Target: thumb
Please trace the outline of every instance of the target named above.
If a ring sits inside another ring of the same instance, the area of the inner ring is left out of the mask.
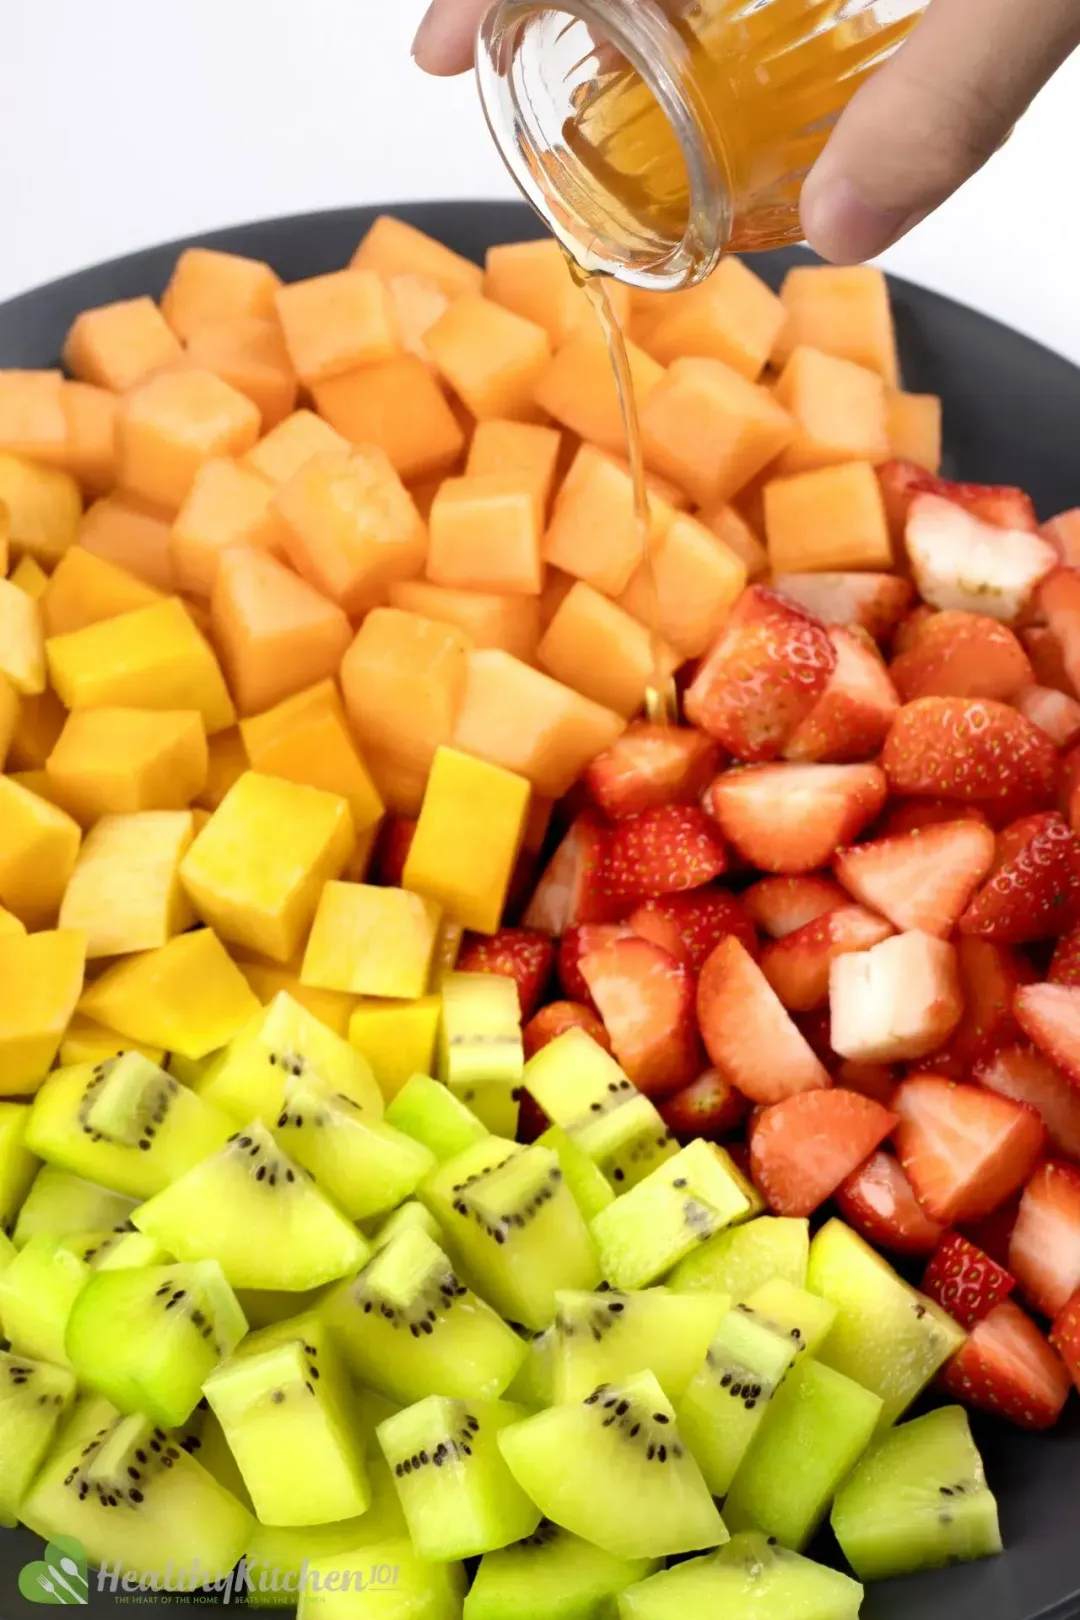
[[[433,0],[419,27],[412,49],[416,62],[428,72],[440,76],[448,76],[463,72],[473,65],[477,28],[493,0]]]
[[[807,240],[822,256],[835,262],[857,262],[882,252],[948,198],[994,153],[1040,88],[1080,42],[1080,0],[934,0],[906,43],[852,99],[804,187],[800,213]]]

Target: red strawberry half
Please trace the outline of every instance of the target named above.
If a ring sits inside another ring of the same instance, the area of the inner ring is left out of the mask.
[[[598,815],[585,813],[576,818],[542,875],[523,917],[525,925],[560,937],[569,928],[584,922],[610,921],[618,917],[620,908],[603,886],[609,830]]]
[[[401,887],[404,869],[418,824],[416,820],[392,815],[386,818],[378,834],[373,861],[374,881],[382,886]]]
[[[659,1111],[670,1131],[683,1138],[719,1136],[739,1126],[749,1113],[749,1103],[717,1070],[712,1069],[659,1105]]]
[[[871,1243],[899,1254],[923,1255],[931,1253],[943,1235],[944,1227],[927,1216],[916,1199],[910,1183],[898,1161],[890,1152],[877,1151],[844,1181],[834,1195],[843,1217]]]
[[[905,531],[905,546],[922,600],[939,609],[969,611],[1012,625],[1020,619],[1033,598],[1038,584],[1058,562],[1055,548],[1037,534],[1023,528],[1006,530],[934,494],[917,495],[910,506]]]
[[[943,697],[922,699],[903,707],[895,717],[881,758],[892,790],[898,794],[952,799],[980,805],[997,825],[1051,805],[1056,781],[1057,753],[1047,736],[1012,709],[993,701]]]
[[[821,873],[764,878],[745,891],[741,897],[745,909],[756,925],[773,939],[781,939],[838,907],[847,905],[850,897],[835,880]]]
[[[739,899],[721,889],[704,888],[685,893],[650,899],[632,913],[627,924],[632,931],[661,945],[695,972],[699,971],[716,946],[729,936],[735,936],[751,954],[756,955],[758,948],[756,930]]]
[[[1080,572],[1071,567],[1057,567],[1044,579],[1039,589],[1037,602],[1060,649],[1062,662],[1072,695],[1080,696]]]
[[[988,1058],[1001,1046],[1018,1040],[1021,1032],[1012,1010],[1016,989],[1035,980],[1034,968],[1017,950],[975,937],[961,935],[955,948],[964,1013],[947,1043],[921,1061],[922,1069],[953,1079],[967,1079],[973,1066]],[[1002,1087],[989,1087],[1009,1095]]]
[[[1011,1300],[1004,1300],[974,1327],[966,1343],[947,1365],[940,1379],[944,1389],[959,1401],[1004,1418],[1025,1429],[1044,1430],[1056,1423],[1072,1386],[1065,1365],[1032,1320]]]
[[[931,493],[948,500],[977,516],[987,523],[1006,529],[1037,531],[1038,521],[1033,502],[1025,492],[1012,486],[997,486],[947,481],[911,462],[893,460],[880,465],[877,470],[894,534],[903,534],[912,500],[919,494]]]
[[[777,764],[724,772],[713,781],[705,801],[724,835],[744,859],[766,872],[793,874],[809,872],[828,864],[839,846],[851,842],[880,812],[886,796],[886,780],[877,765]]]
[[[914,593],[910,582],[896,575],[879,573],[832,573],[779,575],[773,584],[776,592],[824,624],[863,629],[878,641],[886,639],[909,608]]]
[[[726,870],[727,857],[715,824],[702,809],[671,804],[618,821],[609,835],[603,881],[609,894],[632,901],[696,889],[709,883]]]
[[[1049,1145],[1055,1152],[1080,1161],[1080,1093],[1051,1062],[1026,1042],[1018,1042],[1000,1048],[978,1062],[972,1071],[972,1077],[980,1084],[997,1093],[1027,1104],[1036,1109],[1046,1128]]]
[[[976,1220],[992,1211],[1028,1179],[1042,1151],[1046,1132],[1034,1109],[979,1088],[928,1076],[912,1078],[898,1087],[891,1104],[901,1120],[895,1134],[898,1157],[924,1210],[934,1219],[946,1223]]]
[[[1076,1386],[1080,1389],[1080,1292],[1072,1297],[1055,1319],[1050,1334],[1050,1342],[1062,1358]]]
[[[934,1253],[921,1284],[922,1290],[962,1326],[970,1330],[1009,1296],[1015,1285],[1014,1278],[987,1255],[959,1234],[952,1231],[944,1237]]]
[[[773,1211],[784,1216],[807,1216],[817,1209],[874,1150],[893,1128],[897,1117],[879,1104],[849,1091],[806,1091],[765,1108],[756,1119],[751,1132],[751,1167],[753,1180]]]
[[[695,804],[722,762],[722,752],[718,744],[704,733],[693,729],[636,722],[608,749],[599,755],[588,769],[585,780],[592,798],[609,817],[616,819],[672,804]]]
[[[1080,1169],[1052,1159],[1038,1167],[1024,1191],[1009,1247],[1009,1267],[1030,1304],[1044,1315],[1054,1318],[1080,1286]]]
[[[1018,712],[1042,730],[1059,750],[1070,748],[1080,736],[1080,704],[1075,697],[1046,686],[1031,684],[1017,692],[1013,700]]]
[[[1023,1031],[1050,1063],[1055,1064],[1072,1084],[1080,1089],[1080,988],[1069,985],[1045,983],[1028,985],[1021,988],[1014,997],[1014,1013]]]
[[[1056,811],[1026,817],[1005,831],[999,842],[999,859],[994,871],[966,909],[958,924],[963,932],[1006,944],[1020,944],[1056,936],[1074,927],[1080,919],[1080,839]]]
[[[549,936],[539,931],[525,928],[505,928],[489,938],[474,936],[467,936],[457,963],[457,971],[495,974],[513,979],[517,982],[522,1021],[526,1021],[531,1018],[539,1005],[555,962],[555,948]]]
[[[579,964],[582,957],[599,948],[618,939],[631,937],[634,931],[629,925],[616,924],[583,924],[567,930],[559,944],[557,959],[557,975],[564,994],[569,1000],[590,1005],[591,999],[588,987],[580,972]]]
[[[734,937],[729,937],[711,954],[702,971],[697,988],[697,1014],[702,1036],[713,1064],[728,1081],[755,1103],[774,1103],[797,1092],[830,1086],[830,1078],[751,956]]]
[[[524,1052],[527,1059],[570,1029],[581,1029],[607,1051],[611,1052],[611,1043],[601,1018],[587,1006],[568,1001],[553,1002],[541,1009],[523,1029]]]
[[[924,622],[913,645],[893,660],[889,671],[901,701],[905,703],[927,696],[954,696],[992,699],[1004,702],[1013,701],[1022,688],[1032,683],[1035,677],[1028,655],[1016,635],[1006,626],[978,613],[951,611],[934,614]]]
[[[762,953],[760,963],[762,971],[779,998],[790,1011],[806,1012],[824,1004],[828,998],[831,963],[839,956],[869,949],[893,933],[891,924],[864,907],[848,905],[832,911],[782,939],[769,944]]]
[[[867,634],[833,626],[827,631],[836,655],[836,666],[819,700],[789,738],[783,750],[784,758],[794,761],[852,762],[873,758],[879,753],[900,700],[878,650]]]
[[[1076,695],[1066,667],[1061,643],[1049,626],[1037,625],[1019,630],[1020,638],[1031,662],[1036,680],[1040,686],[1053,689],[1070,696]]]
[[[1080,928],[1074,928],[1060,939],[1055,948],[1048,975],[1049,982],[1080,987]]]
[[[993,863],[996,845],[991,830],[975,821],[953,821],[902,836],[878,839],[839,852],[834,863],[835,874],[853,898],[888,918],[899,930],[919,929],[940,938],[947,937]]]
[[[699,1075],[703,1066],[694,1015],[694,980],[688,969],[654,944],[637,936],[608,943],[580,959],[580,970],[608,1032],[615,1057],[631,1080],[650,1097],[666,1096],[683,1088]]]
[[[963,820],[977,822],[985,827],[991,824],[978,807],[947,800],[908,798],[894,798],[878,822],[876,832],[879,837],[899,837],[931,827]]]

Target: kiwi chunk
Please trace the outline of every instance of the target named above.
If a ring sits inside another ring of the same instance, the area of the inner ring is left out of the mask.
[[[476,1555],[509,1545],[534,1532],[542,1515],[513,1477],[498,1446],[499,1433],[522,1418],[522,1409],[500,1401],[459,1401],[432,1395],[385,1420],[377,1429],[378,1441],[392,1473],[415,1550],[422,1558],[443,1561]]]
[[[379,1222],[371,1234],[371,1246],[374,1251],[385,1247],[403,1231],[419,1228],[438,1245],[442,1240],[441,1228],[432,1213],[418,1199],[409,1199]]]
[[[839,1220],[832,1219],[816,1234],[810,1249],[807,1288],[835,1306],[838,1317],[820,1353],[821,1361],[883,1398],[880,1426],[886,1429],[901,1415],[944,1363],[963,1344],[964,1332],[933,1302],[909,1286],[867,1243]]]
[[[614,1190],[602,1171],[560,1127],[552,1126],[537,1139],[539,1145],[556,1153],[567,1185],[584,1217],[588,1221],[615,1200]]]
[[[14,1242],[20,1248],[32,1237],[39,1234],[61,1237],[76,1233],[109,1230],[124,1225],[137,1201],[107,1188],[98,1186],[56,1166],[46,1164],[39,1169],[20,1209],[14,1230]]]
[[[0,1351],[0,1525],[10,1529],[16,1524],[22,1500],[55,1436],[60,1423],[74,1400],[76,1389],[75,1376],[67,1369]]]
[[[696,1616],[715,1616],[724,1620],[858,1620],[863,1598],[863,1587],[846,1575],[805,1558],[751,1531],[736,1535],[716,1553],[684,1562],[627,1590],[619,1599],[619,1620],[689,1620]]]
[[[81,1382],[108,1398],[122,1412],[141,1412],[167,1428],[184,1424],[199,1403],[203,1381],[224,1358],[230,1355],[248,1330],[244,1315],[216,1260],[206,1260],[195,1264],[102,1271],[90,1278],[71,1310],[65,1340],[67,1355]]]
[[[89,1276],[89,1267],[71,1247],[71,1240],[42,1235],[31,1239],[0,1274],[0,1321],[12,1351],[16,1354],[61,1365],[67,1364],[64,1342],[66,1325],[75,1300]]]
[[[63,1240],[93,1271],[109,1271],[148,1267],[166,1263],[170,1257],[155,1240],[136,1230],[131,1222],[125,1222],[123,1226],[113,1231],[71,1234]]]
[[[415,1228],[400,1232],[375,1254],[358,1276],[337,1286],[328,1297],[324,1312],[346,1361],[361,1382],[402,1403],[415,1402],[432,1393],[465,1399],[501,1396],[525,1360],[526,1347],[499,1316],[459,1280],[448,1257],[427,1233]]]
[[[386,1122],[426,1146],[440,1163],[456,1155],[489,1133],[482,1121],[444,1084],[425,1075],[411,1077],[388,1105],[385,1116]]]
[[[442,983],[442,1013],[438,1043],[439,1075],[453,1093],[491,1132],[510,1137],[516,1132],[524,1064],[519,997],[515,981],[499,975],[476,973],[452,973]]]
[[[390,1210],[414,1192],[422,1179],[435,1167],[435,1157],[423,1144],[366,1113],[354,1100],[343,1093],[328,1095],[301,1078],[286,1080],[284,1104],[275,1124],[275,1136],[283,1148],[316,1178],[318,1183],[354,1221]]]
[[[200,1164],[134,1212],[134,1224],[182,1261],[216,1258],[233,1288],[295,1292],[313,1288],[356,1270],[369,1256],[369,1248],[357,1230],[278,1147],[268,1130],[257,1121],[232,1137],[222,1150]]]
[[[726,1293],[735,1299],[744,1299],[758,1287],[774,1278],[781,1278],[797,1287],[805,1287],[809,1249],[809,1222],[805,1219],[770,1216],[760,1216],[739,1226],[722,1231],[689,1253],[674,1269],[668,1279],[669,1286],[678,1291],[705,1291]]]
[[[646,1369],[651,1371],[670,1400],[679,1398],[701,1365],[730,1303],[723,1295],[677,1295],[661,1287],[630,1294],[612,1290],[597,1293],[561,1292],[557,1295],[553,1373],[553,1397],[556,1402],[580,1401],[601,1383],[617,1383]]]
[[[783,1335],[790,1338],[800,1352],[816,1355],[831,1331],[837,1316],[836,1308],[827,1301],[780,1278],[774,1278],[753,1291],[744,1303]]]
[[[464,1620],[602,1620],[613,1615],[614,1599],[629,1586],[645,1579],[655,1566],[653,1561],[619,1559],[546,1521],[531,1536],[510,1547],[484,1555],[464,1605]]]
[[[556,1331],[554,1324],[538,1332],[532,1332],[522,1327],[518,1331],[526,1348],[525,1358],[516,1376],[505,1392],[507,1398],[533,1412],[554,1403],[554,1363]]]
[[[362,1558],[353,1550],[312,1561],[298,1607],[298,1620],[460,1620],[466,1583],[465,1572],[459,1563],[430,1563],[414,1550],[407,1538],[365,1544]],[[371,1579],[373,1571],[394,1570],[392,1585]]]
[[[38,1161],[25,1144],[25,1133],[30,1111],[27,1104],[0,1100],[0,1233],[7,1235],[13,1230],[15,1216],[24,1200],[38,1167]]]
[[[996,1502],[988,1487],[965,1410],[957,1406],[942,1408],[889,1431],[873,1446],[841,1488],[832,1509],[832,1527],[849,1563],[861,1580],[881,1579],[995,1555],[1002,1550]]]

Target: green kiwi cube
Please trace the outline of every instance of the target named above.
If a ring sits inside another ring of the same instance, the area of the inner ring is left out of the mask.
[[[869,1445],[883,1407],[880,1398],[829,1367],[805,1356],[778,1387],[726,1497],[725,1513],[732,1530],[758,1529],[795,1551],[801,1551],[828,1511],[836,1490]]]
[[[286,1081],[283,1108],[275,1123],[274,1134],[281,1147],[313,1176],[319,1186],[355,1221],[391,1210],[412,1194],[437,1162],[432,1152],[420,1142],[365,1112],[359,1104],[343,1094],[326,1095],[303,1079]]]
[[[618,1558],[548,1522],[542,1522],[533,1535],[511,1546],[483,1556],[464,1605],[464,1620],[605,1620],[613,1615],[613,1604],[619,1593],[650,1575],[655,1567],[655,1560]]]
[[[727,1539],[727,1532],[701,1472],[678,1430],[673,1409],[652,1372],[642,1372],[617,1384],[600,1386],[579,1403],[556,1405],[500,1432],[499,1445],[515,1479],[547,1519],[621,1559],[656,1558],[717,1546]]]
[[[17,1521],[21,1502],[75,1397],[77,1380],[69,1369],[0,1351],[0,1525],[10,1529]]]
[[[409,1199],[382,1219],[371,1233],[370,1240],[373,1251],[383,1248],[402,1232],[417,1227],[436,1243],[440,1243],[442,1239],[441,1228],[432,1213],[418,1199]]]
[[[136,1200],[107,1188],[98,1186],[54,1165],[45,1164],[39,1169],[20,1208],[14,1230],[14,1242],[21,1248],[33,1236],[40,1234],[58,1237],[93,1231],[109,1231],[125,1224],[136,1206]]]
[[[586,1117],[569,1132],[573,1140],[596,1164],[616,1193],[626,1192],[679,1152],[679,1143],[664,1123],[654,1104],[645,1095],[635,1094],[611,1107]]]
[[[237,1289],[236,1296],[252,1331],[261,1330],[316,1309],[327,1293],[326,1287],[316,1287],[308,1290],[288,1291]]]
[[[557,1155],[566,1183],[584,1218],[588,1221],[614,1201],[615,1193],[610,1183],[598,1166],[564,1130],[553,1125],[537,1139],[538,1145],[551,1150]]]
[[[0,1274],[8,1267],[18,1252],[10,1238],[0,1230]],[[0,1329],[2,1329],[2,1319],[0,1319]]]
[[[462,1398],[496,1398],[506,1390],[525,1360],[526,1346],[489,1305],[462,1283],[445,1253],[426,1232],[415,1226],[400,1232],[378,1251],[356,1277],[337,1285],[327,1297],[323,1313],[345,1360],[359,1381],[402,1403],[412,1403],[431,1393]]]
[[[141,1206],[133,1216],[134,1224],[182,1261],[216,1258],[233,1288],[294,1292],[311,1289],[354,1271],[367,1260],[370,1249],[354,1225],[279,1148],[267,1128],[256,1121],[232,1137],[222,1149]]]
[[[373,1510],[369,1508],[366,1514],[320,1526],[288,1527],[256,1525],[245,1559],[249,1583],[246,1601],[249,1608],[294,1608],[297,1604],[306,1565],[360,1549],[370,1540],[379,1539],[368,1534],[368,1520]],[[395,1536],[405,1536],[407,1532],[402,1515]],[[371,1566],[359,1557],[355,1565],[367,1571]],[[398,1500],[391,1484],[387,1486],[396,1504]]]
[[[805,1287],[810,1241],[808,1220],[786,1217],[760,1216],[739,1226],[722,1231],[691,1251],[674,1269],[668,1279],[669,1286],[678,1291],[700,1290],[725,1293],[736,1299],[745,1299],[758,1287],[774,1278],[781,1278],[799,1288]]]
[[[132,1228],[113,1231],[71,1235],[65,1240],[94,1271],[113,1271],[161,1265],[167,1263],[171,1257],[155,1240]]]
[[[864,1594],[862,1586],[843,1573],[814,1562],[753,1532],[742,1532],[714,1554],[686,1561],[626,1590],[619,1598],[619,1620],[696,1620],[696,1616],[715,1616],[719,1620],[858,1620]]]
[[[522,1418],[521,1409],[503,1401],[458,1401],[432,1395],[379,1424],[378,1441],[391,1470],[414,1547],[421,1557],[436,1561],[448,1561],[484,1553],[519,1540],[535,1531],[542,1515],[512,1475],[498,1446],[499,1433]]]
[[[152,1141],[157,1116],[165,1111],[178,1082],[157,1065],[139,1053],[132,1051],[119,1054],[105,1066],[100,1084],[87,1097],[84,1112],[85,1123],[89,1130],[114,1143],[137,1148],[149,1127]]]
[[[206,1260],[195,1264],[99,1271],[89,1279],[73,1305],[66,1327],[65,1352],[81,1383],[107,1397],[122,1412],[142,1412],[164,1427],[178,1427],[188,1419],[201,1398],[203,1383],[220,1361],[229,1356],[247,1332],[245,1317],[216,1260]]]
[[[877,1580],[996,1555],[1002,1548],[996,1502],[987,1485],[981,1459],[973,1441],[966,1412],[957,1405],[940,1409],[888,1431],[876,1442],[838,1492],[832,1511],[832,1528],[848,1562],[861,1580]]]
[[[837,1311],[829,1302],[780,1278],[775,1278],[755,1289],[744,1303],[782,1333],[793,1341],[798,1351],[816,1356],[835,1324]]]
[[[551,1325],[536,1333],[523,1328],[519,1329],[526,1351],[522,1365],[505,1392],[506,1398],[533,1412],[553,1403],[554,1397],[554,1362],[556,1335],[555,1325]]]
[[[0,1100],[0,1233],[7,1235],[13,1231],[17,1211],[19,1211],[39,1167],[39,1161],[26,1145],[25,1136],[30,1111],[29,1104]]]
[[[0,1324],[14,1354],[67,1366],[64,1344],[66,1326],[73,1305],[90,1274],[88,1266],[69,1245],[69,1240],[42,1235],[31,1239],[0,1274]]]
[[[678,1400],[702,1364],[730,1302],[721,1295],[678,1295],[660,1287],[627,1294],[617,1290],[595,1293],[559,1291],[554,1327],[553,1398],[557,1403],[580,1401],[601,1383],[618,1383],[638,1372],[651,1371],[670,1400]]]
[[[661,1277],[698,1244],[707,1241],[714,1233],[751,1215],[754,1206],[726,1153],[699,1138],[596,1216],[591,1224],[605,1278],[614,1286],[625,1289],[642,1288]]]
[[[438,1074],[457,1098],[493,1133],[512,1137],[516,1131],[524,1066],[520,1006],[516,981],[501,975],[474,973],[451,973],[442,983],[442,1008],[438,1040]]]
[[[359,1549],[312,1560],[300,1598],[297,1620],[460,1620],[466,1584],[465,1572],[459,1563],[431,1563],[414,1549],[407,1538],[370,1543]]]
[[[820,1353],[821,1361],[882,1397],[881,1428],[892,1425],[964,1341],[964,1331],[933,1302],[909,1286],[865,1241],[836,1218],[822,1227],[811,1243],[807,1287],[836,1308],[837,1319]]]
[[[474,1142],[489,1134],[486,1126],[446,1085],[425,1075],[411,1077],[387,1106],[385,1122],[425,1145],[440,1163],[466,1149]]]

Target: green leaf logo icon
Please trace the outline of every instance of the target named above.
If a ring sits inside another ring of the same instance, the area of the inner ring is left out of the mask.
[[[84,1547],[74,1538],[58,1537],[46,1546],[43,1558],[24,1566],[19,1577],[19,1591],[32,1604],[74,1606],[88,1604],[87,1558]]]

